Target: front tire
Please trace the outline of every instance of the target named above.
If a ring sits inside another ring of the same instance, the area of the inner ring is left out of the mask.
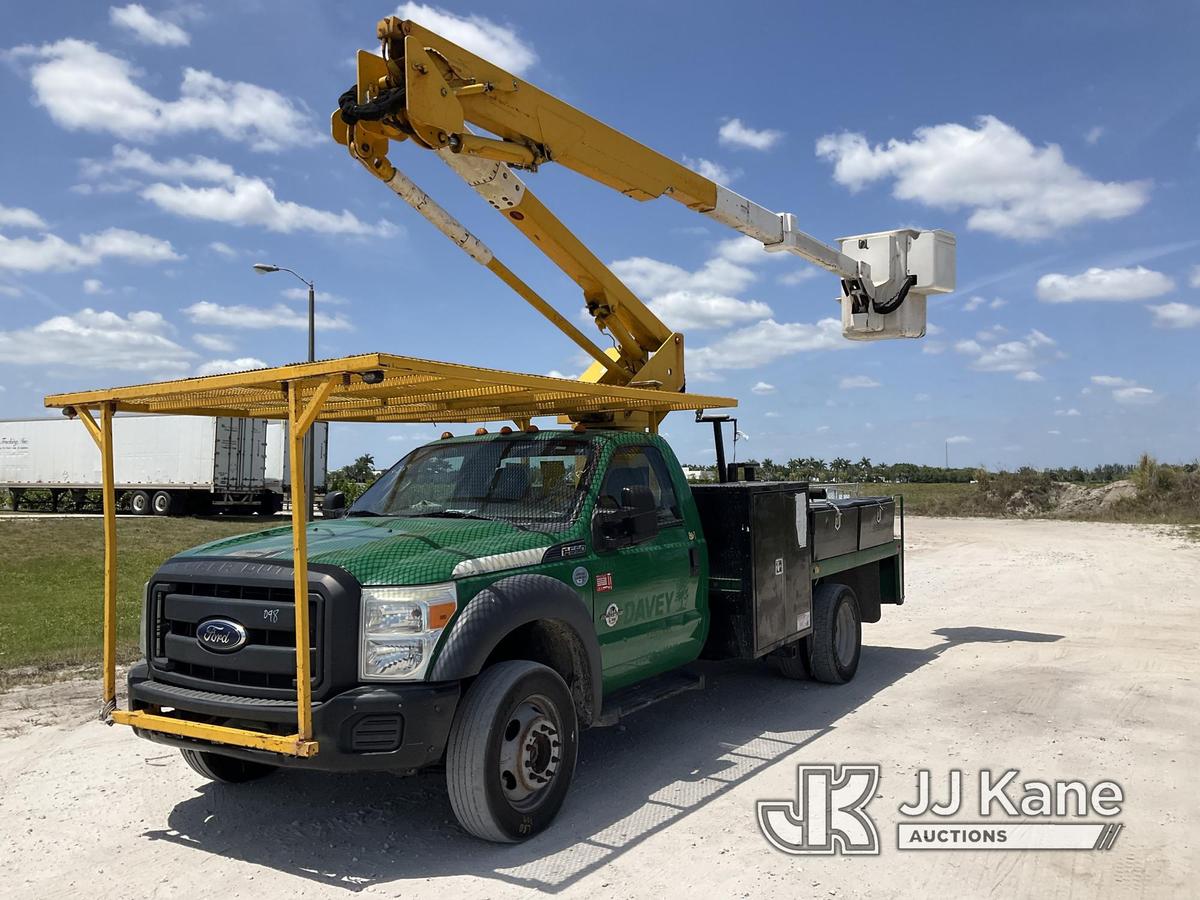
[[[809,666],[814,680],[832,684],[843,684],[852,680],[857,670],[861,654],[861,616],[856,595],[848,586],[837,584],[822,584],[813,593],[813,632],[807,639],[809,654]]]
[[[260,779],[276,771],[277,767],[265,764],[220,755],[212,752],[187,749],[181,749],[181,753],[188,766],[199,774],[213,781],[231,784],[244,783]]]
[[[537,662],[505,661],[485,669],[472,685],[456,715],[449,738],[446,761],[447,786],[451,805],[462,828],[477,837],[494,842],[513,843],[525,840],[549,826],[561,808],[572,779],[578,751],[578,723],[570,690],[557,672]]]

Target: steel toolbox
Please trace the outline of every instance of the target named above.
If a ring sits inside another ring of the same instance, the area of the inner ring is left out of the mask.
[[[895,500],[890,497],[872,497],[870,498],[859,498],[856,502],[859,514],[858,549],[864,549],[881,545],[893,539],[894,534]]]
[[[859,509],[856,500],[814,500],[810,506],[810,526],[814,560],[821,560],[856,551],[858,547],[859,533]]]

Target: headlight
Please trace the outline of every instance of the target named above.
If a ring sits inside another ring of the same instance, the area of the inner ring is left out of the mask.
[[[363,589],[361,615],[360,677],[364,680],[415,680],[424,677],[432,651],[444,627],[457,608],[456,586],[452,583],[443,584],[407,587],[367,587]]]

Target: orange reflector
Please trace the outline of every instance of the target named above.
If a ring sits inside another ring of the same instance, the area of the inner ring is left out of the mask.
[[[538,426],[534,425],[535,424],[530,424],[526,429],[526,433],[537,433],[539,430]]]
[[[444,431],[441,435],[441,439],[448,439],[453,437],[452,433],[448,431]]]
[[[449,620],[453,614],[456,608],[456,603],[452,602],[443,602],[445,603],[431,604],[429,607],[429,627],[431,630],[443,627]]]
[[[581,433],[586,432],[587,428],[583,423],[577,423],[573,425],[572,430],[577,433]]]
[[[486,435],[488,433],[487,429],[483,427],[478,427],[475,432],[475,435],[478,436]]]
[[[503,426],[500,430],[501,435],[509,435],[513,433],[513,429],[508,426]]]

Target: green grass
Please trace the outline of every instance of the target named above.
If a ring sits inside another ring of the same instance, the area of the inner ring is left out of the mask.
[[[879,493],[902,495],[904,499],[904,510],[906,515],[946,516],[967,515],[964,509],[966,502],[975,492],[977,486],[966,483],[905,483],[907,484],[863,485],[863,494],[876,493],[876,487],[880,488]]]
[[[101,654],[103,548],[102,525],[99,518],[30,518],[0,520],[0,671],[0,688],[15,677],[14,669],[41,669],[98,664]],[[267,527],[270,523],[260,519],[123,519],[118,519],[118,628],[119,658],[123,661],[135,660],[138,650],[137,630],[143,586],[156,568],[172,554],[206,541]]]

